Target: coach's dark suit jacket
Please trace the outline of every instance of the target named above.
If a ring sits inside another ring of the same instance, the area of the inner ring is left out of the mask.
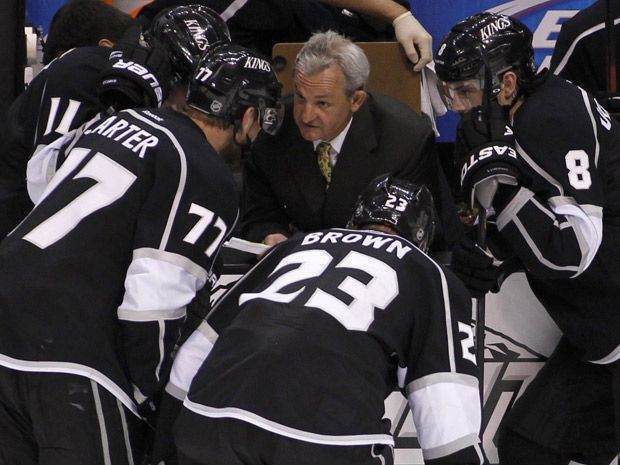
[[[261,134],[252,148],[252,152],[244,166],[244,213],[241,233],[249,240],[261,242],[267,234],[278,232],[288,235],[296,231],[310,231],[332,227],[345,227],[353,212],[358,195],[374,177],[386,172],[419,184],[425,183],[433,193],[440,218],[440,235],[447,244],[454,242],[462,232],[449,188],[437,157],[433,132],[429,122],[401,102],[380,94],[369,94],[365,103],[355,114],[332,172],[332,180],[328,190],[319,169],[312,142],[303,139],[293,119],[292,99],[286,101],[286,119],[277,137]]]

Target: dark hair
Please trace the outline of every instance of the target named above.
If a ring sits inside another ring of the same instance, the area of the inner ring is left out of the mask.
[[[57,10],[51,22],[50,29],[44,45],[43,63],[47,64],[62,53],[75,47],[84,46],[96,46],[102,38],[114,42],[118,41],[127,28],[132,24],[133,19],[127,14],[101,0],[71,0]]]

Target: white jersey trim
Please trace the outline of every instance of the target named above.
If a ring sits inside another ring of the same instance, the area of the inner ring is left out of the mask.
[[[620,360],[620,345],[618,345],[615,349],[606,356],[598,360],[591,361],[591,363],[598,364],[609,364],[614,362],[618,360]]]
[[[517,140],[516,145],[516,149],[521,158],[538,174],[550,184],[555,187],[558,191],[558,195],[563,196],[564,194],[564,188],[562,184],[554,178],[534,161],[531,157],[520,145]]]
[[[479,443],[478,435],[481,425],[481,415],[480,394],[477,384],[470,381],[463,383],[465,376],[459,375],[452,379],[448,376],[445,381],[432,383],[408,392],[407,396],[417,432],[420,445],[425,452],[425,458],[430,453],[435,458],[439,456],[447,455],[463,447],[455,448],[457,443],[467,445]]]
[[[134,252],[134,257],[127,271],[125,282],[125,291],[123,300],[117,311],[119,320],[136,321],[151,321],[165,319],[170,320],[185,317],[185,307],[194,297],[197,291],[203,287],[206,281],[206,273],[203,269],[196,266],[192,266],[193,262],[179,255],[152,249],[139,249]]]
[[[549,198],[550,210],[535,199],[533,192],[526,188],[521,187],[515,196],[497,218],[497,227],[500,232],[511,222],[515,225],[539,262],[550,269],[556,270],[575,271],[574,278],[585,270],[593,260],[602,240],[602,210],[595,205],[580,206],[571,198],[562,196]],[[517,215],[524,205],[530,201],[536,207],[554,221],[554,226],[561,230],[571,226],[579,243],[582,257],[579,265],[559,266],[546,259],[527,231]],[[567,217],[567,223],[560,224],[555,217],[556,213]]]
[[[443,373],[434,373],[415,380],[409,383],[406,387],[406,392],[409,394],[417,390],[419,390],[435,384],[444,383],[449,383],[460,384],[478,389],[479,385],[479,381],[475,376],[459,373],[449,373],[445,372]]]
[[[180,347],[173,364],[170,375],[170,380],[165,390],[178,399],[183,401],[188,391],[193,379],[212,349],[218,335],[211,329],[212,335],[206,328],[212,328],[204,321]]]
[[[102,373],[90,367],[76,363],[55,361],[29,361],[16,359],[0,353],[0,365],[19,371],[34,372],[63,373],[83,376],[94,381],[108,391],[119,400],[135,415],[140,418],[137,408],[133,400],[117,385],[109,378]]]
[[[208,275],[207,270],[185,256],[163,250],[151,248],[140,248],[133,251],[133,260],[144,258],[149,258],[157,261],[164,262],[180,267],[200,280],[203,284],[206,282]]]
[[[581,92],[583,101],[590,119],[592,126],[594,140],[595,146],[595,167],[598,167],[598,162],[600,151],[600,146],[598,138],[598,132],[595,118],[592,109],[588,93],[584,89],[579,88],[580,92]]]
[[[563,215],[572,228],[575,234],[579,244],[582,256],[576,276],[582,273],[592,262],[601,244],[603,235],[603,224],[602,220],[603,214],[602,208],[594,205],[580,205],[576,203],[574,199],[565,197],[554,197],[547,200],[552,210],[555,214]]]
[[[220,15],[223,20],[227,22],[231,18],[235,15],[237,11],[244,7],[248,0],[234,0]]]
[[[417,250],[429,259],[437,269],[440,275],[442,292],[444,305],[445,326],[447,344],[448,356],[451,372],[456,372],[456,365],[454,351],[454,344],[452,330],[452,322],[451,307],[447,282],[444,272],[438,264],[416,247],[415,250]]]
[[[477,434],[472,434],[458,439],[442,446],[430,449],[423,449],[423,456],[425,460],[432,460],[447,456],[454,453],[471,446],[476,450],[479,460],[479,464],[483,464],[483,456],[479,445],[480,441]]]
[[[187,391],[185,391],[170,382],[166,385],[165,390],[166,392],[178,400],[183,401],[187,395]]]
[[[169,129],[155,123],[151,120],[143,116],[134,110],[129,109],[125,111],[137,119],[159,130],[168,136],[169,139],[176,149],[179,158],[180,168],[179,181],[174,199],[171,207],[166,226],[163,233],[159,247],[162,250],[166,248],[174,221],[174,219],[177,213],[187,178],[187,162],[185,152],[178,140]]]
[[[193,402],[186,398],[183,404],[186,408],[200,415],[212,418],[231,418],[246,422],[276,434],[294,439],[317,444],[349,446],[358,445],[384,444],[394,446],[394,438],[390,435],[377,434],[359,435],[345,435],[339,436],[318,434],[289,427],[267,419],[248,411],[234,407],[216,408],[207,406]]]
[[[139,322],[165,320],[173,320],[183,318],[186,316],[186,308],[183,307],[178,309],[164,310],[128,310],[120,308],[118,310],[118,320]]]
[[[104,465],[112,465],[110,446],[108,436],[107,427],[97,383],[90,379],[90,381],[99,427]]]
[[[584,31],[578,35],[568,48],[566,53],[553,72],[554,74],[558,75],[561,73],[568,62],[574,51],[579,42],[586,37],[595,33],[600,30],[605,29],[605,22],[596,25]],[[620,24],[620,18],[616,18],[614,21],[614,25]]]

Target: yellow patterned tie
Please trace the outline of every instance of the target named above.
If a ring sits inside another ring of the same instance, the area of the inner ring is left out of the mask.
[[[316,151],[317,155],[317,160],[320,170],[328,185],[330,184],[331,180],[331,175],[332,169],[331,164],[330,153],[331,145],[325,142],[321,142],[317,147]]]

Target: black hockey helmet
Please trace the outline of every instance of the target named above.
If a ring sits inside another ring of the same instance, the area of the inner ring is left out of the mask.
[[[359,227],[371,224],[383,224],[391,226],[403,237],[409,240],[424,252],[428,251],[435,232],[436,216],[432,195],[425,185],[417,186],[413,183],[384,174],[372,180],[363,192],[359,195],[354,212],[346,227]]]
[[[457,23],[442,40],[434,58],[436,73],[440,80],[446,82],[464,81],[477,78],[486,79],[485,73],[491,77],[491,95],[496,96],[500,89],[500,77],[505,71],[514,70],[522,84],[532,79],[536,73],[532,43],[532,33],[522,22],[509,16],[484,12],[475,14]]]
[[[187,82],[200,57],[211,47],[230,42],[231,38],[227,25],[217,12],[203,5],[195,4],[196,5],[179,6],[162,10],[151,22],[148,33],[153,36],[167,48],[177,82]]]
[[[280,101],[282,87],[267,59],[251,49],[232,44],[223,44],[208,51],[200,60],[190,81],[187,99],[188,106],[211,116],[222,119],[228,123],[237,125],[247,107],[254,107],[258,110],[262,130],[272,135],[278,131],[283,121],[284,107]]]

